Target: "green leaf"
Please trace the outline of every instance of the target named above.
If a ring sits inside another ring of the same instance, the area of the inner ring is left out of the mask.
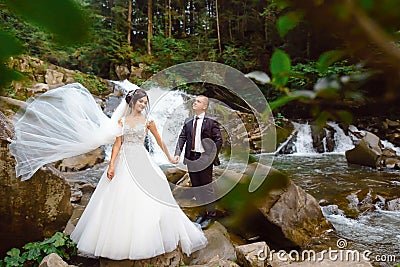
[[[302,19],[303,17],[303,13],[299,11],[293,11],[287,13],[279,18],[277,24],[278,31],[281,37],[285,36],[288,32],[297,26]]]
[[[374,0],[360,0],[360,6],[365,9],[372,9],[374,5]]]
[[[328,67],[345,56],[345,52],[342,50],[331,50],[322,54],[319,59],[317,63],[317,69],[322,73],[326,72],[328,69]]]
[[[59,252],[57,248],[53,246],[46,246],[48,247],[44,247],[43,250],[44,251],[46,255],[53,253],[59,254],[57,253]]]
[[[336,112],[336,113],[341,121],[342,121],[347,124],[351,124],[353,120],[353,116],[351,112],[344,110],[339,110],[337,111]]]
[[[13,248],[6,253],[6,254],[11,257],[19,257],[20,253],[20,250],[17,248]]]
[[[23,78],[23,74],[17,71],[7,68],[3,62],[1,62],[0,65],[0,89],[2,89],[6,87],[14,80],[19,80]]]
[[[322,111],[318,116],[315,121],[316,123],[317,128],[320,130],[325,126],[328,119],[333,117],[331,113],[327,111]]]
[[[289,78],[289,74],[291,71],[291,61],[289,56],[283,51],[277,48],[271,58],[270,65],[270,70],[272,74],[272,83],[283,86],[286,84]]]
[[[41,245],[49,244],[53,244],[56,247],[61,246],[65,244],[65,238],[62,232],[56,232],[52,237],[45,239],[42,243],[41,241]]]
[[[20,55],[23,51],[22,46],[18,40],[13,36],[10,34],[3,31],[0,31],[0,61],[4,61],[9,60],[10,56]]]
[[[317,91],[315,96],[318,98],[331,99],[335,99],[339,98],[339,90],[338,88],[326,87],[328,88],[321,89]]]
[[[12,248],[11,250],[7,252],[7,254],[8,256],[4,258],[4,262],[5,262],[7,267],[16,266],[20,266],[25,262],[24,258],[21,258],[20,254],[20,250],[16,248]]]
[[[273,110],[274,110],[292,101],[302,97],[303,96],[290,96],[286,95],[286,96],[279,97],[278,99],[269,103],[270,109]]]
[[[276,5],[279,11],[280,11],[292,5],[291,1],[287,0],[275,0],[277,1],[273,1],[271,2],[275,2]]]
[[[65,44],[78,43],[86,41],[89,33],[89,24],[83,11],[76,1],[72,0],[33,0],[4,0],[5,4],[15,13],[21,16],[31,23],[42,27],[55,35],[57,41]]]
[[[29,243],[22,247],[27,250],[27,251],[23,253],[23,256],[28,260],[34,260],[41,256],[41,251],[39,243],[35,242],[36,243]]]

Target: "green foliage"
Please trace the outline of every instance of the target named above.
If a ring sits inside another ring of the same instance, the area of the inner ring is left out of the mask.
[[[152,41],[153,45],[152,47],[153,51],[153,57],[158,61],[153,61],[153,65],[152,69],[155,71],[159,71],[168,67],[181,63],[185,62],[192,61],[193,57],[193,50],[189,42],[185,39],[166,38],[162,35],[158,35],[153,37]]]
[[[15,13],[20,15],[27,21],[35,25],[38,25],[42,27],[55,35],[55,40],[65,44],[71,44],[85,41],[88,34],[89,26],[86,20],[86,15],[78,5],[76,1],[70,0],[57,1],[49,0],[37,0],[33,1],[25,0],[16,1],[10,0],[3,0],[8,7]]]
[[[273,76],[272,79],[272,84],[273,84],[279,87],[280,86],[285,86],[289,78],[289,77],[291,70],[291,61],[289,56],[283,51],[277,48],[272,56],[270,63],[270,70]]]
[[[270,70],[272,74],[272,80],[270,84],[274,86],[275,90],[281,92],[281,95],[275,100],[269,103],[271,110],[276,110],[288,103],[295,100],[311,105],[311,113],[316,119],[316,125],[322,127],[329,120],[340,120],[346,123],[351,123],[352,119],[352,115],[348,110],[339,108],[335,104],[345,105],[345,101],[357,103],[364,101],[362,94],[357,90],[359,82],[364,80],[369,77],[367,69],[349,64],[345,61],[333,63],[343,56],[342,51],[329,51],[323,54],[318,62],[311,61],[305,64],[299,63],[292,67],[290,62],[290,57],[283,51],[277,49],[271,59],[271,65]]]
[[[293,74],[290,78],[288,84],[289,87],[295,89],[301,89],[312,90],[314,85],[317,83],[318,79],[325,77],[339,77],[353,75],[357,75],[362,73],[366,71],[360,67],[348,63],[348,61],[344,60],[328,66],[321,67],[322,63],[319,63],[323,60],[318,61],[320,62],[311,61],[304,63],[299,63],[293,66],[292,70]]]
[[[275,125],[280,127],[284,126],[287,120],[282,114],[278,112],[276,116],[274,118]]]
[[[2,260],[0,260],[0,266],[12,267],[15,266],[38,266],[44,257],[52,253],[55,253],[65,260],[69,260],[73,256],[77,254],[77,249],[76,245],[69,237],[64,235],[60,232],[56,232],[53,236],[42,241],[28,243],[23,246],[21,250],[17,248],[13,248],[7,252],[7,256]]]
[[[1,24],[0,33],[0,89],[6,88],[12,80],[16,80],[22,78],[21,74],[7,67],[6,64],[11,56],[16,56],[23,52],[21,42],[18,40],[23,32],[30,33],[24,25],[25,24],[19,22],[16,16],[20,16],[27,21],[44,29],[54,34],[57,41],[64,44],[72,44],[86,40],[88,32],[88,24],[84,21],[85,15],[75,1],[71,0],[59,1],[45,0],[29,1],[25,0],[21,1],[3,0],[0,3],[0,20]],[[33,43],[25,39],[23,43],[28,44],[35,43],[41,38],[34,38]]]
[[[223,51],[221,57],[223,63],[232,67],[243,71],[250,70],[255,67],[255,63],[253,61],[249,61],[248,58],[250,57],[250,53],[246,48],[242,47],[226,46]]]
[[[19,72],[9,68],[6,64],[11,56],[15,56],[23,52],[21,44],[11,35],[7,33],[0,30],[0,89],[5,87],[13,80],[17,80],[22,78],[22,74]]]
[[[285,36],[288,32],[297,26],[301,20],[302,20],[303,16],[302,12],[296,11],[291,11],[293,12],[289,12],[279,18],[277,23],[278,31],[281,36]]]
[[[109,89],[106,84],[105,84],[100,80],[96,76],[87,74],[76,74],[74,77],[75,80],[80,83],[86,88],[93,94],[97,95],[102,94],[109,93]]]
[[[331,51],[324,52],[320,57],[317,63],[318,72],[325,73],[328,71],[328,67],[339,60],[343,57],[345,56],[345,52],[342,50],[329,50]]]

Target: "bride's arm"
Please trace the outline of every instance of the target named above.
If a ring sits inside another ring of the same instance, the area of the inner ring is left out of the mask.
[[[149,123],[148,121],[147,127],[153,135],[155,138],[157,143],[161,148],[162,150],[165,154],[170,162],[173,160],[166,146],[162,140],[160,135],[159,134],[156,126],[154,121],[150,121]]]
[[[111,180],[114,176],[114,164],[120,150],[122,142],[122,136],[117,136],[112,148],[112,152],[110,161],[107,173],[107,177]]]

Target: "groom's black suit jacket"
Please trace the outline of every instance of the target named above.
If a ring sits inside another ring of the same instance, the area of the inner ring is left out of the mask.
[[[218,154],[222,146],[222,138],[221,133],[218,122],[206,116],[205,116],[202,123],[201,132],[201,136],[202,144],[204,148],[206,154],[211,154],[216,151],[216,155],[212,162],[215,166],[220,164]],[[186,161],[189,157],[191,149],[191,143],[193,131],[193,117],[186,121],[180,134],[174,155],[179,157],[186,142],[185,153],[183,163],[186,164]],[[214,141],[211,143],[210,141]]]

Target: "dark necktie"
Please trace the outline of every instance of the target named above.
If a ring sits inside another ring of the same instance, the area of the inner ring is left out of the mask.
[[[197,115],[195,118],[195,119],[192,135],[192,140],[191,149],[194,150],[195,148],[195,138],[196,134],[197,122],[199,118]]]

